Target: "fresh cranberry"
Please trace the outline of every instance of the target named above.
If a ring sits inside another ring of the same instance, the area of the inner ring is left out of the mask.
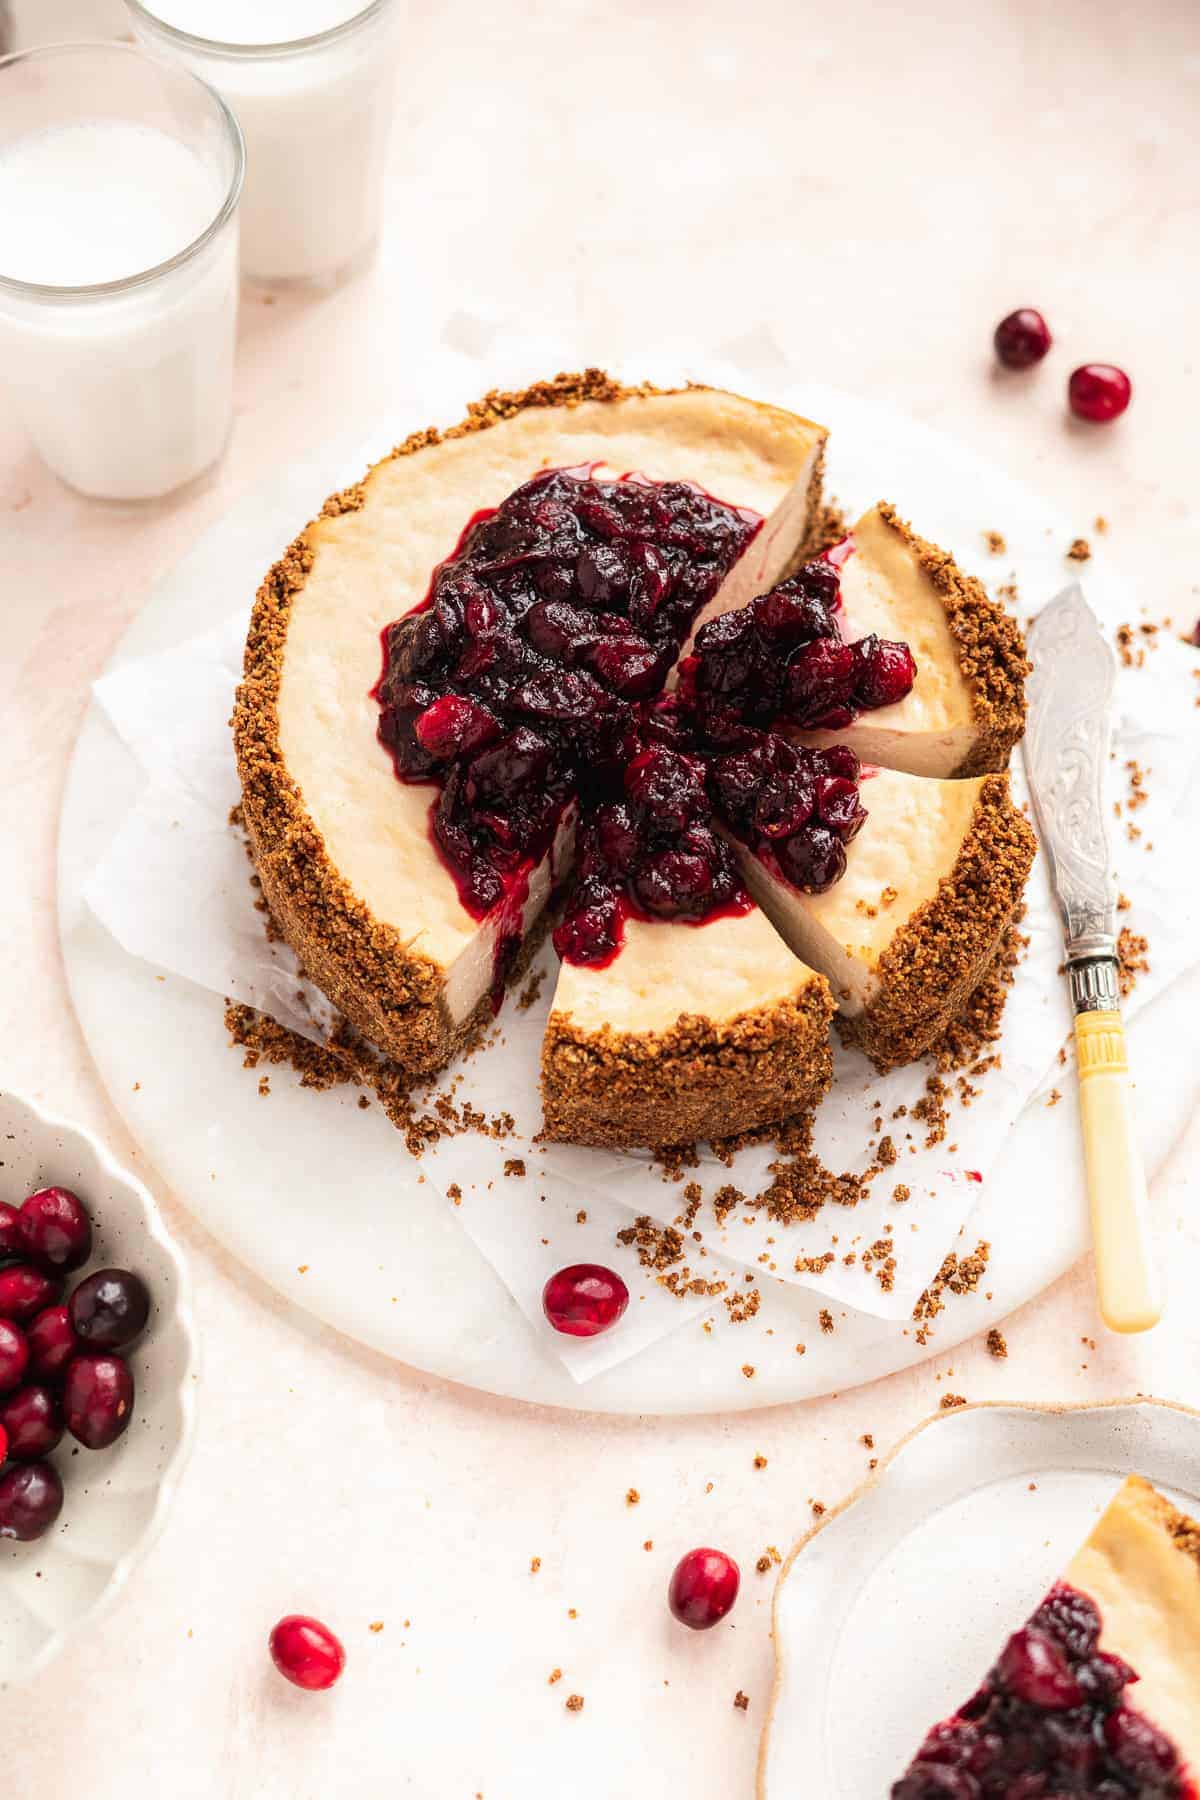
[[[122,1356],[105,1353],[84,1353],[73,1358],[67,1365],[63,1383],[62,1408],[66,1425],[74,1437],[87,1448],[97,1450],[111,1445],[123,1434],[131,1421],[135,1394],[132,1374]]]
[[[1125,372],[1116,366],[1093,362],[1075,369],[1069,378],[1068,395],[1071,411],[1080,419],[1098,423],[1109,422],[1125,412],[1132,398],[1132,384]]]
[[[89,1215],[77,1195],[65,1188],[52,1187],[38,1191],[24,1201],[18,1215],[18,1228],[25,1254],[37,1265],[52,1272],[70,1271],[83,1266],[89,1259],[92,1249],[92,1228]]]
[[[818,825],[780,843],[775,850],[781,872],[790,884],[803,892],[818,893],[826,891],[840,879],[846,868],[846,852],[840,837],[826,826]]]
[[[16,1209],[6,1202],[0,1202],[0,1263],[12,1259],[19,1258],[23,1253],[18,1223],[19,1215]]]
[[[24,1323],[47,1306],[56,1303],[62,1292],[62,1281],[47,1274],[29,1264],[14,1264],[0,1269],[0,1318]]]
[[[30,1363],[31,1347],[27,1334],[9,1320],[0,1318],[0,1394],[6,1393],[19,1386]]]
[[[86,1278],[72,1293],[69,1303],[70,1322],[78,1338],[90,1349],[113,1350],[124,1348],[139,1335],[147,1323],[150,1307],[150,1297],[146,1286],[136,1274],[123,1269],[103,1269]]]
[[[684,1625],[697,1630],[708,1629],[720,1622],[731,1610],[737,1598],[740,1582],[740,1573],[737,1563],[722,1551],[701,1546],[689,1552],[677,1563],[669,1584],[668,1601],[673,1616]]]
[[[64,1495],[61,1479],[50,1463],[36,1462],[13,1467],[0,1478],[0,1539],[31,1541],[41,1537],[52,1527],[61,1513]]]
[[[345,1665],[345,1650],[338,1638],[323,1624],[316,1619],[302,1615],[288,1615],[277,1623],[270,1635],[269,1644],[271,1657],[277,1670],[293,1685],[311,1691],[327,1691],[339,1680]]]
[[[46,1457],[56,1448],[63,1435],[63,1426],[56,1398],[46,1386],[29,1385],[19,1389],[0,1404],[0,1422],[8,1436],[10,1456],[15,1460],[29,1462]]]
[[[562,1268],[548,1280],[543,1290],[542,1300],[544,1315],[557,1332],[576,1337],[594,1337],[612,1328],[625,1312],[629,1299],[628,1287],[618,1274],[600,1265],[578,1264]]]
[[[68,1307],[60,1304],[46,1309],[37,1315],[28,1326],[26,1334],[29,1344],[31,1373],[45,1381],[59,1381],[69,1360],[83,1348],[72,1327]]]
[[[1003,365],[1011,369],[1025,369],[1041,361],[1051,346],[1052,338],[1045,320],[1040,312],[1031,308],[1020,308],[1006,316],[995,328],[994,344],[997,357]]]

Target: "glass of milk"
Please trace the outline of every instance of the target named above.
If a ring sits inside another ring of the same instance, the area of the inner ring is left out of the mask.
[[[380,228],[385,153],[394,97],[397,38],[395,0],[200,0],[126,0],[137,36],[142,43],[178,58],[225,97],[239,119],[247,145],[247,172],[241,219],[242,269],[257,281],[335,284],[370,259]]]
[[[223,101],[187,71],[124,45],[94,43],[34,49],[0,61],[0,374],[39,453],[63,480],[86,495],[117,501],[157,498],[194,480],[220,459],[231,431],[237,295],[237,210],[244,169],[244,149],[238,125]]]

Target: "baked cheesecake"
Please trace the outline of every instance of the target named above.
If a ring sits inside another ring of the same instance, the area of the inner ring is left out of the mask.
[[[847,537],[827,553],[838,574],[837,623],[843,641],[903,641],[916,663],[915,679],[909,692],[873,711],[841,710],[827,723],[802,733],[802,741],[816,745],[848,743],[864,762],[931,776],[975,775],[1004,769],[1024,727],[1024,681],[1028,668],[1020,626],[1003,607],[989,598],[979,581],[962,573],[948,553],[915,534],[891,505],[881,502],[862,516]]]
[[[833,1070],[828,1031],[834,1004],[828,983],[791,954],[757,906],[746,903],[730,907],[698,928],[685,923],[627,918],[619,954],[599,963],[563,960],[542,1052],[542,1091],[546,1136],[584,1144],[610,1146],[688,1143],[759,1127],[814,1108],[828,1088]]]
[[[892,1800],[1060,1800],[1083,1794],[1102,1800],[1196,1800],[1200,1775],[1200,1527],[1136,1475],[1127,1479],[1060,1580],[1025,1625],[1009,1639],[978,1691],[959,1712],[930,1731],[906,1773],[891,1789]]]
[[[819,506],[824,429],[785,411],[711,389],[630,389],[592,371],[478,402],[460,426],[413,435],[354,487],[333,497],[267,576],[254,605],[234,723],[246,823],[266,901],[306,970],[358,1030],[407,1068],[430,1072],[445,1065],[511,973],[522,944],[569,864],[576,791],[591,766],[619,759],[634,703],[661,685],[695,619],[776,583],[803,551]]]

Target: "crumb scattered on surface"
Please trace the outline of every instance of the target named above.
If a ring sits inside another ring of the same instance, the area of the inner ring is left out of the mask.
[[[940,1404],[941,1410],[952,1410],[967,1405],[966,1396],[948,1392],[941,1397]]]
[[[565,1701],[565,1709],[573,1713],[577,1713],[583,1710],[585,1702],[584,1697],[578,1694],[570,1694]]]
[[[532,1556],[530,1564],[530,1572],[536,1574],[540,1569],[542,1564],[542,1560],[540,1556]]]
[[[917,1341],[921,1346],[929,1342],[931,1323],[945,1308],[947,1293],[962,1297],[976,1291],[990,1261],[991,1244],[981,1239],[973,1252],[961,1258],[952,1252],[946,1254],[937,1276],[919,1298],[913,1310],[913,1319],[918,1322]]]
[[[631,1487],[626,1492],[625,1499],[628,1506],[636,1506],[640,1501],[640,1493],[636,1488]]]
[[[986,530],[983,535],[986,546],[991,555],[1003,555],[1007,549],[1006,539],[1001,532],[994,530]]]
[[[1124,926],[1118,934],[1117,949],[1119,968],[1118,975],[1119,989],[1122,997],[1128,996],[1133,990],[1140,976],[1150,971],[1148,939]]]
[[[746,1693],[739,1689],[735,1694],[733,1702],[734,1708],[744,1712],[748,1709],[749,1703],[749,1697]]]
[[[523,1158],[509,1158],[504,1162],[503,1171],[505,1177],[514,1178],[523,1178],[526,1174],[526,1165]]]
[[[1084,537],[1075,537],[1065,554],[1070,561],[1085,562],[1090,559],[1092,554],[1090,545]]]
[[[760,1454],[756,1454],[753,1460],[753,1467],[757,1470],[765,1469],[768,1465],[768,1459],[764,1456]]]
[[[1001,1331],[993,1327],[987,1334],[986,1344],[989,1355],[998,1360],[1003,1360],[1007,1358],[1008,1352],[1007,1342]]]
[[[556,1667],[551,1672],[548,1678],[548,1685],[553,1685],[561,1680],[563,1672],[560,1668]]]

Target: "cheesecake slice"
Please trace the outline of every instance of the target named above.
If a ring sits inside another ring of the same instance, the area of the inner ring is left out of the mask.
[[[976,1694],[958,1713],[931,1730],[907,1771],[891,1788],[891,1800],[1065,1800],[1068,1795],[1092,1795],[1108,1800],[1196,1800],[1200,1770],[1200,1527],[1138,1476],[1127,1479],[1066,1571],[1028,1622],[1010,1638]]]
[[[1007,774],[945,781],[889,769],[863,770],[859,796],[867,817],[845,848],[845,872],[822,892],[805,892],[785,877],[778,858],[786,852],[763,839],[738,845],[743,880],[798,957],[829,979],[841,1018],[842,1035],[862,1048],[881,1073],[919,1057],[957,1015],[990,966],[1020,902],[1035,852],[1034,834],[1012,802]]]
[[[254,607],[234,722],[245,819],[265,899],[306,970],[357,1029],[404,1066],[423,1072],[443,1067],[504,984],[547,898],[568,867],[574,798],[569,781],[546,793],[534,835],[486,868],[453,867],[446,854],[457,826],[436,781],[397,779],[397,742],[381,742],[381,635],[424,607],[429,630],[436,626],[430,578],[476,525],[541,471],[563,469],[591,482],[686,483],[714,513],[737,509],[736,555],[718,570],[702,605],[723,607],[779,580],[804,549],[819,499],[824,429],[777,408],[701,387],[675,392],[624,388],[594,369],[514,394],[492,394],[451,430],[419,432],[371,470],[359,485],[332,497],[266,578]],[[627,644],[610,609],[602,618],[612,641],[590,648],[605,679],[634,681],[647,647]],[[641,585],[677,583],[692,552],[676,536],[664,551],[639,543]],[[476,728],[478,711],[452,697],[434,721],[445,738]],[[552,712],[557,697],[531,680],[522,700],[528,711]],[[600,540],[587,570],[590,600],[607,566]],[[596,693],[598,676],[571,669],[566,690]],[[663,677],[680,641],[660,634]],[[399,704],[387,712],[397,734],[412,730]],[[511,733],[497,753],[512,779]],[[592,506],[602,540],[606,506]]]
[[[552,1138],[598,1146],[657,1145],[710,1140],[766,1125],[815,1106],[829,1087],[832,1069],[828,1027],[834,1004],[827,981],[791,954],[757,906],[697,923],[626,919],[619,953],[602,966],[563,961],[543,1046],[542,1088],[546,1135]]]
[[[881,502],[862,516],[846,539],[827,554],[839,572],[838,628],[845,643],[876,637],[907,645],[917,666],[912,690],[892,704],[864,711],[839,728],[799,732],[800,741],[814,745],[849,744],[863,761],[930,777],[973,775],[1003,770],[1024,728],[1024,681],[1028,668],[1020,627],[1006,610],[988,597],[979,581],[963,574],[949,554],[916,535],[891,505]]]

